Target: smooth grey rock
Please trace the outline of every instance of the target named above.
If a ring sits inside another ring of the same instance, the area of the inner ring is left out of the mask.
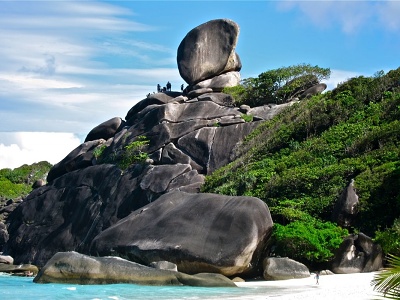
[[[165,93],[160,93],[152,94],[148,97],[140,101],[131,108],[128,112],[125,118],[125,119],[129,124],[131,121],[131,119],[135,117],[135,115],[144,109],[148,106],[153,105],[159,105],[164,104],[175,101],[174,99],[180,95],[181,95],[181,93],[171,92],[163,92]]]
[[[352,225],[352,221],[354,220],[358,213],[359,198],[355,190],[354,185],[354,180],[352,179],[350,183],[342,193],[339,198],[335,204],[332,214],[332,218],[334,222],[343,227],[349,227]]]
[[[141,181],[140,186],[143,190],[149,190],[155,193],[161,193],[166,191],[170,183],[173,179],[186,172],[192,171],[190,165],[186,164],[176,164],[174,165],[167,165],[151,166],[143,177]]]
[[[192,193],[196,193],[200,192],[200,187],[204,184],[205,180],[205,177],[197,172],[197,170],[192,170],[188,172],[186,172],[178,176],[171,181],[168,187],[168,192],[171,191],[177,190]]]
[[[203,94],[210,93],[214,92],[213,91],[213,89],[209,88],[202,88],[198,89],[192,90],[188,92],[188,98],[190,99],[195,98]]]
[[[32,188],[35,189],[40,187],[46,184],[45,180],[41,179],[36,180],[32,185]]]
[[[197,131],[192,132],[178,139],[177,146],[180,149],[190,156],[196,163],[203,167],[204,171],[201,171],[205,174],[210,174],[220,167],[232,161],[233,157],[233,150],[237,144],[243,140],[245,136],[249,134],[258,124],[253,122],[251,123],[243,123],[229,126],[219,127],[214,127],[202,128]],[[214,142],[218,140],[218,144]]]
[[[191,30],[184,38],[179,45],[177,53],[177,62],[180,75],[187,83],[191,85],[201,81],[229,71],[237,71],[241,69],[241,64],[240,60],[236,54],[235,49],[239,33],[239,26],[233,21],[226,19],[217,19],[202,24]]]
[[[221,91],[226,87],[232,87],[236,86],[240,84],[240,73],[236,71],[235,72],[231,71],[233,72],[228,72],[202,81],[193,86],[193,89],[196,90],[204,88],[210,88],[214,91]]]
[[[59,252],[54,255],[39,272],[33,281],[36,283],[57,283],[80,284],[103,284],[126,283],[145,285],[184,285],[214,287],[235,287],[235,284],[227,278],[218,274],[198,274],[192,276],[174,271],[158,269],[145,266],[117,257],[92,257],[75,252]]]
[[[86,137],[84,142],[92,141],[102,139],[107,140],[110,138],[114,137],[115,134],[122,129],[122,128],[125,124],[125,121],[118,117],[115,117],[102,123],[97,126],[90,131]]]
[[[319,83],[309,88],[300,95],[299,98],[302,99],[306,98],[322,93],[327,87],[328,86],[324,83]]]
[[[206,93],[208,94],[204,94],[197,97],[198,101],[211,101],[218,104],[222,106],[233,107],[235,106],[233,104],[234,100],[231,95],[223,93]]]
[[[166,261],[156,261],[158,262],[153,262],[148,265],[151,267],[157,269],[173,271],[178,271],[177,269],[177,265],[173,263]]]
[[[202,272],[212,272],[219,273],[229,276],[253,271],[258,261],[272,230],[272,220],[267,205],[259,199],[251,197],[236,197],[204,193],[192,194],[177,191],[162,195],[158,200],[134,212],[113,226],[100,233],[92,242],[91,253],[95,255],[109,255],[112,251],[116,254],[147,265],[153,261],[166,260],[177,264],[179,271],[191,274]]]
[[[47,182],[51,182],[55,179],[67,173],[78,169],[85,168],[92,165],[93,158],[93,154],[91,151],[99,145],[105,143],[105,140],[99,139],[100,140],[89,141],[84,143],[80,145],[69,153],[66,157],[52,167],[49,172],[47,178]]]
[[[252,108],[249,109],[246,114],[251,115],[255,117],[261,118],[263,120],[269,120],[271,119],[280,113],[285,109],[290,106],[294,104],[296,102],[290,102],[286,103],[277,105],[265,105]]]
[[[4,264],[13,265],[14,261],[14,260],[11,256],[7,255],[0,255],[0,264]]]
[[[246,113],[249,111],[250,111],[251,107],[248,105],[242,104],[239,109],[241,112]],[[270,108],[269,106],[268,110]]]
[[[310,277],[310,272],[308,268],[303,264],[294,260],[288,258],[268,257],[263,260],[263,276],[265,280],[284,280],[291,279],[306,278]]]
[[[374,243],[371,238],[360,232],[359,234],[353,234],[347,237],[340,246],[338,250],[336,251],[334,260],[332,264],[332,272],[340,274],[344,274],[379,271],[383,264],[383,254],[381,246]]]

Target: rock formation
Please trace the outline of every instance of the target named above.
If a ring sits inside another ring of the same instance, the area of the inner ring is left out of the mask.
[[[261,121],[270,119],[290,104],[264,106],[259,108],[242,107],[237,109],[231,96],[220,92],[224,87],[236,85],[240,79],[241,62],[235,50],[239,31],[237,24],[229,20],[213,20],[197,27],[188,33],[179,46],[177,57],[179,72],[189,86],[183,93],[170,91],[150,95],[133,106],[127,113],[125,120],[115,117],[98,125],[89,132],[84,143],[73,150],[50,170],[47,179],[48,184],[35,188],[7,219],[9,237],[3,251],[12,256],[17,263],[29,262],[42,267],[57,252],[76,251],[84,254],[119,255],[149,265],[161,261],[167,261],[177,264],[178,270],[192,274],[205,271],[233,275],[244,275],[261,268],[262,254],[271,232],[272,222],[268,208],[260,199],[245,197],[231,197],[199,193],[205,176],[232,161],[237,146]],[[244,114],[252,114],[253,121],[245,121]],[[182,276],[179,280],[174,277],[174,281],[182,283]],[[78,274],[86,274],[85,269]]]
[[[211,194],[192,194],[176,191],[165,194],[152,203],[136,211],[96,236],[92,243],[91,251],[93,255],[118,255],[148,265],[153,261],[168,260],[176,264],[179,271],[191,274],[203,272],[216,272],[229,276],[251,271],[257,265],[263,250],[272,230],[272,222],[269,211],[265,203],[254,197],[235,197]]]
[[[145,285],[182,285],[212,287],[236,287],[232,281],[220,274],[205,274],[189,275],[178,272],[152,268],[148,267],[117,257],[92,257],[73,252],[59,252],[53,256],[34,278],[34,282],[39,283],[52,283],[85,284],[101,284],[124,283],[129,283]]]
[[[374,243],[371,238],[360,232],[361,233],[349,235],[343,242],[337,251],[336,251],[332,269],[334,273],[345,274],[377,271],[382,267],[383,255],[382,248]]]
[[[309,269],[305,265],[294,260],[290,259],[286,257],[285,258],[277,257],[266,257],[263,262],[263,268],[264,270],[263,275],[264,279],[269,280],[283,280],[301,278],[306,278],[310,276]]]

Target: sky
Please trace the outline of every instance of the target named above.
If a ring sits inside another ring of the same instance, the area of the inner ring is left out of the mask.
[[[0,168],[13,168],[45,160],[55,164],[81,143],[92,128],[114,117],[124,118],[129,109],[149,93],[155,92],[157,83],[164,87],[167,81],[172,82],[172,90],[180,90],[180,86],[184,81],[179,74],[176,59],[177,48],[184,37],[191,29],[210,20],[224,18],[231,19],[239,25],[240,32],[236,50],[242,61],[241,78],[255,77],[268,70],[304,63],[331,69],[331,77],[326,82],[331,90],[339,83],[356,76],[372,76],[379,70],[388,71],[400,67],[400,1],[160,1],[70,1],[66,0],[38,1],[0,0]]]

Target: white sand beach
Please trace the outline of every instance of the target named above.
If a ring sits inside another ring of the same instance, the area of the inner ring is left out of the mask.
[[[376,273],[359,273],[357,274],[346,274],[324,275],[320,276],[319,281],[317,285],[313,273],[309,278],[273,281],[237,282],[237,286],[244,288],[260,288],[266,292],[252,299],[282,299],[287,300],[316,299],[331,300],[335,299],[348,300],[372,300],[385,299],[374,291],[371,285],[371,281]],[[272,289],[268,293],[268,288]]]

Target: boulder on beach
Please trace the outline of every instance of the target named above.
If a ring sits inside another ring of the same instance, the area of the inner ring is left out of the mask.
[[[219,274],[205,274],[189,275],[173,271],[158,269],[145,266],[117,257],[92,257],[71,251],[73,252],[60,252],[55,254],[40,271],[34,279],[34,283],[57,283],[80,284],[104,284],[127,283],[146,285],[183,285],[213,287],[234,287],[236,286],[231,280],[224,276]]]
[[[190,274],[202,272],[215,272],[229,276],[254,271],[253,267],[257,266],[261,253],[271,233],[273,224],[268,208],[264,202],[257,198],[240,196],[236,197],[212,194],[192,194],[176,191],[162,195],[154,202],[132,213],[94,238],[91,248],[92,255],[118,255],[143,264],[147,265],[154,261],[167,260],[176,264],[179,271]]]
[[[310,272],[308,268],[303,264],[294,260],[290,259],[286,257],[285,258],[277,257],[266,257],[263,262],[263,268],[264,270],[263,275],[264,279],[269,280],[283,280],[301,278],[306,278],[310,276]]]

